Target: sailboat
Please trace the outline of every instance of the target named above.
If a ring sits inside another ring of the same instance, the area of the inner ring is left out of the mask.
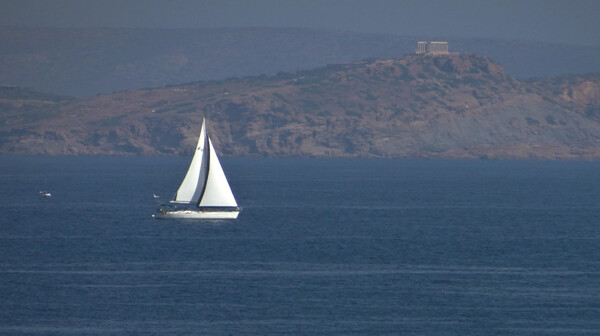
[[[181,219],[236,219],[241,211],[237,204],[212,143],[206,131],[206,122],[204,119],[195,152],[187,172],[178,190],[167,206],[158,209],[158,213],[152,216],[162,219],[174,218]]]

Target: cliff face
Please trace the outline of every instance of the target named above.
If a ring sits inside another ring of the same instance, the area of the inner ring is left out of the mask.
[[[482,56],[450,54],[446,55],[411,55],[398,59],[383,59],[329,66],[313,70],[215,82],[207,82],[105,95],[83,100],[62,100],[47,102],[49,107],[27,109],[28,119],[10,107],[20,104],[14,99],[4,97],[3,122],[0,128],[0,152],[5,153],[54,154],[98,154],[141,155],[190,154],[194,147],[202,119],[207,118],[209,131],[218,150],[226,155],[376,157],[600,159],[600,75],[576,76],[521,82],[507,75],[501,66]]]

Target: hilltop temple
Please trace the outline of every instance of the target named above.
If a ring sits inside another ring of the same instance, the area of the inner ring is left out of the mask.
[[[419,41],[418,44],[416,51],[416,54],[447,54],[449,53],[448,48],[448,42],[433,42],[435,41],[429,42]]]

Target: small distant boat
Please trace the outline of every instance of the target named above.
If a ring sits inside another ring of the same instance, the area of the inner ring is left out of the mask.
[[[155,194],[153,194],[153,196],[155,199],[161,197]]]
[[[164,205],[153,217],[161,219],[175,218],[180,219],[236,219],[241,210],[238,206],[225,175],[211,141],[206,131],[206,123],[204,119],[203,121],[196,150],[184,179],[175,195],[168,205]]]
[[[39,194],[41,197],[48,198],[52,197],[52,194],[48,191],[40,191]]]

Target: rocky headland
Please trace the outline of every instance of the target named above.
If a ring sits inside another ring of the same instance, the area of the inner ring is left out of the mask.
[[[377,157],[528,159],[600,159],[600,74],[564,76],[534,80],[520,81],[508,75],[501,65],[484,56],[463,54],[411,55],[394,59],[376,59],[327,66],[311,70],[215,81],[198,82],[159,88],[120,92],[83,99],[76,99],[45,95],[14,87],[0,87],[0,154],[96,155],[188,155],[194,148],[202,119],[208,119],[208,129],[220,154],[235,156]]]

